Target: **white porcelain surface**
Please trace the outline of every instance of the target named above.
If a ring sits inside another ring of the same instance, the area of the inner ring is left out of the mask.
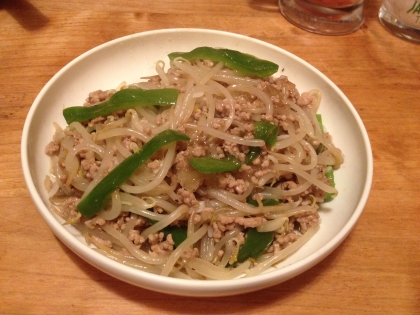
[[[21,149],[22,165],[26,183],[37,209],[56,236],[73,251],[90,264],[115,277],[132,284],[155,291],[187,296],[221,296],[250,292],[277,284],[293,277],[312,267],[333,251],[345,238],[354,226],[362,212],[368,197],[371,186],[373,169],[372,154],[368,136],[361,120],[353,106],[343,93],[325,76],[306,62],[280,48],[258,40],[240,35],[218,31],[197,29],[167,29],[136,34],[117,39],[92,49],[71,62],[61,70],[49,81],[36,98],[28,114],[23,131]],[[345,162],[335,174],[336,187],[339,191],[338,197],[323,207],[320,213],[322,219],[321,228],[317,234],[294,255],[278,265],[277,268],[255,277],[221,281],[191,281],[168,278],[142,272],[113,261],[90,249],[76,230],[71,227],[62,225],[62,221],[49,211],[49,202],[43,187],[43,181],[49,170],[49,158],[44,154],[44,149],[54,133],[52,123],[57,122],[63,126],[65,122],[62,116],[63,108],[76,105],[82,105],[89,92],[99,89],[109,89],[117,87],[123,80],[129,83],[139,82],[140,77],[155,74],[154,65],[158,59],[168,62],[167,54],[174,51],[188,51],[199,46],[225,47],[252,54],[260,58],[271,60],[279,65],[279,73],[288,76],[301,92],[316,88],[324,93],[319,111],[322,115],[324,124],[333,136],[334,143],[344,151]]]

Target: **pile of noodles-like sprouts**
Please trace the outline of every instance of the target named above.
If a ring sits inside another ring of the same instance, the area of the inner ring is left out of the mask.
[[[166,71],[163,60],[156,63],[157,75],[135,84],[122,84],[117,90],[129,87],[147,89],[176,87],[180,92],[176,105],[169,107],[146,106],[134,108],[84,123],[73,122],[63,129],[56,123],[53,141],[60,148],[52,157],[52,169],[46,183],[54,210],[83,234],[89,244],[96,245],[94,249],[112,259],[147,272],[184,279],[228,279],[259,274],[292,254],[313,236],[319,227],[318,209],[327,194],[335,196],[338,192],[324,175],[328,168],[338,168],[343,161],[341,151],[333,145],[331,138],[317,121],[316,113],[321,100],[321,93],[316,90],[300,94],[286,77],[264,79],[244,76],[217,63],[202,61],[191,62],[178,58],[170,62],[170,68]],[[112,195],[108,206],[95,217],[88,220],[77,213],[76,205],[113,167],[138,150],[155,135],[166,129],[173,129],[187,134],[191,140],[188,144],[173,143],[160,150]],[[207,155],[216,158],[232,154],[243,160],[249,148],[255,146],[263,148],[258,161],[229,174],[205,175],[194,170],[183,157]],[[245,240],[247,229],[254,226],[260,232],[274,232],[274,241],[261,257],[235,264],[235,258]],[[274,145],[267,149],[263,140],[252,137],[252,122],[265,120],[278,125],[280,130]],[[160,232],[170,225],[181,226],[186,230],[186,239],[177,247]],[[263,199],[280,200],[276,205],[262,206]],[[259,206],[248,204],[249,198],[256,200]],[[115,90],[106,91],[108,98]],[[229,182],[223,186],[219,183],[224,180]]]

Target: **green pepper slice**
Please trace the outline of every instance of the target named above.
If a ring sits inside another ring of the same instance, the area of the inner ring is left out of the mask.
[[[254,138],[264,140],[267,146],[272,146],[276,143],[279,127],[266,121],[259,121],[254,123]],[[249,164],[259,156],[261,152],[261,147],[251,147],[245,158],[245,164]]]
[[[237,256],[237,262],[241,263],[245,261],[250,258],[257,259],[266,251],[272,242],[274,238],[274,232],[259,232],[254,228],[248,228],[246,238],[244,243],[240,249]]]
[[[324,128],[321,114],[316,114],[316,118],[320,128],[320,129],[323,134],[325,132]],[[316,153],[318,154],[322,153],[325,149],[325,146],[321,143],[316,149]]]
[[[326,178],[330,179],[331,186],[335,188],[334,175],[334,171],[332,167],[328,166],[325,174]],[[321,114],[316,114],[316,118],[320,127],[322,133],[326,132],[325,131],[323,123]],[[333,200],[333,194],[329,193],[327,193],[325,199],[324,197],[324,202],[328,202]],[[325,150],[325,146],[321,143],[316,150],[316,153],[319,154]]]
[[[175,244],[175,247],[179,246],[187,237],[187,232],[184,228],[177,226],[169,226],[171,225],[167,226],[160,231],[164,233],[165,239],[170,233],[172,236],[172,238]],[[158,222],[159,221],[155,220],[149,218],[147,219],[152,225],[154,224]]]
[[[177,89],[168,88],[148,90],[138,89],[130,89],[121,90],[112,95],[109,100],[108,100],[96,105],[88,107],[78,106],[70,107],[63,110],[63,115],[68,125],[73,122],[82,122],[101,116],[105,116],[119,110],[124,110],[139,106],[157,105],[166,106],[175,105],[176,103],[179,92]]]
[[[250,147],[248,152],[245,157],[245,164],[249,165],[250,164],[260,155],[261,151],[262,151],[260,147]]]
[[[328,178],[330,181],[330,185],[333,187],[335,187],[334,175],[334,171],[332,167],[328,167],[325,174],[326,178]],[[329,193],[327,193],[325,199],[324,197],[324,202],[328,202],[333,200],[333,194]]]
[[[164,233],[165,238],[166,237],[170,234],[172,235],[172,240],[174,241],[175,245],[175,247],[178,247],[181,243],[185,241],[187,237],[187,231],[184,229],[178,226],[168,226],[162,229],[163,234]]]
[[[208,174],[212,174],[225,172],[239,170],[242,164],[238,159],[232,156],[229,156],[225,158],[219,159],[214,158],[206,156],[207,157],[202,157],[190,158],[189,161],[192,167],[201,173]]]
[[[279,128],[278,126],[273,124],[266,121],[259,121],[254,123],[254,134],[255,138],[264,140],[267,146],[273,146],[276,142]]]
[[[164,146],[175,141],[189,140],[189,137],[181,133],[171,130],[165,130],[155,136],[149,141],[137,152],[131,155],[118,165],[107,175],[81,200],[77,206],[77,210],[84,216],[88,218],[92,217],[102,209],[108,201],[110,194],[128,179],[130,178],[135,171],[157,151]]]
[[[216,62],[223,62],[226,67],[236,70],[246,75],[264,77],[269,77],[278,71],[279,66],[271,61],[260,59],[252,55],[229,49],[218,49],[210,47],[199,47],[189,52],[174,52],[169,54],[168,57],[172,60],[177,57],[181,57],[187,60],[196,60],[194,59],[210,60]]]
[[[315,115],[319,125],[322,132],[324,132],[323,122],[322,120],[322,116],[321,114],[317,114]]]

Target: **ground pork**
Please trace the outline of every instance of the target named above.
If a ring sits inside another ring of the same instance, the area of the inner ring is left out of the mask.
[[[75,131],[71,130],[70,131],[67,127],[64,131],[64,132],[66,135],[74,138],[74,146],[84,141],[84,140],[81,134]]]
[[[60,148],[60,144],[54,141],[52,141],[46,146],[45,151],[45,153],[50,156],[57,155],[59,152]]]
[[[72,196],[65,199],[60,208],[61,209],[63,213],[65,218],[67,219],[76,217],[78,214],[77,207],[78,201],[79,203],[80,198]]]
[[[88,228],[93,229],[97,226],[102,226],[106,224],[106,221],[102,218],[98,216],[95,216],[95,217],[89,220],[86,220],[84,223]]]
[[[82,159],[80,163],[84,176],[89,179],[93,179],[96,175],[98,170],[101,163],[101,161],[96,161],[94,157],[89,158],[83,159]]]
[[[157,159],[151,162],[147,163],[147,167],[152,170],[154,174],[157,174],[158,173],[160,169],[161,161]]]
[[[112,93],[112,91],[108,91],[99,90],[89,93],[89,95],[84,104],[85,107],[91,106],[104,101],[108,99]]]
[[[213,118],[212,122],[211,123],[213,128],[218,130],[223,129],[223,128],[225,124],[224,120],[219,118]]]
[[[205,156],[206,154],[206,149],[202,146],[197,145],[199,146],[194,146],[191,151],[192,155],[192,156],[196,157]]]
[[[281,250],[282,249],[286,247],[296,241],[299,237],[296,233],[292,231],[285,235],[281,235],[277,236],[273,244],[278,244]]]
[[[135,229],[133,229],[129,231],[128,238],[131,241],[136,245],[140,245],[141,246],[146,240],[142,235],[141,237],[140,231]]]
[[[119,216],[116,221],[115,221],[111,224],[116,230],[121,231],[121,232],[125,230],[127,223],[126,221],[129,215],[129,212],[123,212],[120,214],[120,218]]]
[[[162,232],[158,233],[149,234],[148,239],[149,244],[153,245],[157,244],[162,241],[164,237],[164,233]]]
[[[313,214],[311,214],[304,216],[303,216],[296,218],[296,221],[299,222],[300,226],[300,231],[301,233],[305,233],[310,227],[314,226],[319,225],[320,218],[317,212]]]
[[[234,143],[228,141],[224,141],[222,145],[222,149],[225,156],[233,156],[237,158],[241,161],[244,162],[245,160],[245,156],[244,151],[246,151],[249,149]]]
[[[245,192],[248,187],[249,184],[242,179],[237,179],[233,177],[231,173],[226,173],[220,177],[219,182],[219,188],[226,190],[233,193],[241,194]]]
[[[88,126],[91,127],[95,126],[97,124],[104,123],[102,122],[106,120],[106,118],[102,116],[100,116],[92,119],[88,122]]]
[[[217,222],[213,222],[212,224],[211,222],[211,226],[209,230],[210,234],[209,236],[211,237],[217,242],[221,239],[222,235],[222,231],[219,228],[219,224]]]
[[[151,254],[152,252],[154,256],[163,256],[167,254],[168,252],[173,251],[174,246],[175,244],[172,238],[172,234],[167,235],[167,236],[165,240],[159,236],[159,242],[151,245]]]
[[[300,106],[306,106],[312,104],[314,98],[312,94],[307,92],[303,92],[299,98],[298,97],[297,104]]]
[[[185,169],[189,163],[188,161],[189,157],[187,152],[185,151],[181,151],[179,152],[178,152],[175,158],[174,164],[176,169]]]
[[[220,215],[217,217],[217,221],[224,226],[229,225],[233,223],[243,226],[245,228],[252,228],[260,226],[262,223],[266,221],[266,219],[262,217],[247,217],[249,218],[241,217],[234,217],[228,216]]]
[[[198,202],[193,192],[183,188],[181,188],[177,190],[177,194],[179,202],[187,205],[188,206],[194,206],[198,204]]]

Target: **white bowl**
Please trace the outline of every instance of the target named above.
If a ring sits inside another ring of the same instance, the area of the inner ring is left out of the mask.
[[[56,236],[73,251],[87,262],[110,275],[132,284],[155,291],[184,296],[223,296],[250,292],[274,285],[289,279],[303,272],[316,264],[328,255],[346,238],[361,214],[367,200],[371,187],[373,168],[372,152],[365,128],[355,109],[345,95],[326,76],[309,64],[288,52],[270,44],[245,36],[218,31],[198,29],[166,29],[130,35],[101,45],[85,53],[71,62],[58,72],[45,86],[35,100],[28,114],[23,131],[21,147],[22,166],[27,187],[39,212]],[[123,80],[129,83],[138,82],[140,77],[155,74],[154,65],[158,59],[167,60],[168,53],[176,51],[188,51],[199,46],[208,46],[229,48],[252,54],[260,58],[271,60],[279,65],[279,74],[287,75],[301,92],[316,88],[321,90],[323,94],[322,102],[319,110],[323,117],[323,121],[328,130],[333,136],[333,141],[345,154],[345,162],[335,174],[335,179],[339,194],[335,200],[327,204],[320,214],[322,221],[320,231],[296,253],[274,268],[263,274],[253,277],[230,280],[212,280],[206,281],[174,279],[142,272],[109,259],[94,251],[85,243],[83,237],[72,227],[62,225],[62,220],[50,212],[48,198],[42,182],[49,171],[49,159],[43,151],[53,134],[53,121],[65,126],[62,114],[63,108],[82,104],[89,92],[100,89],[109,89],[117,87]]]

